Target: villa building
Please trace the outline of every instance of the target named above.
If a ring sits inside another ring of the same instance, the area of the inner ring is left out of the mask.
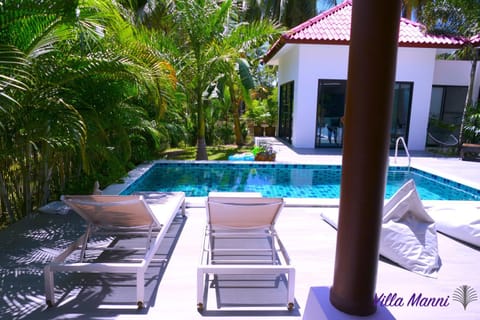
[[[305,148],[342,147],[342,123],[345,104],[352,6],[352,0],[346,0],[341,4],[301,24],[282,35],[272,46],[263,59],[265,63],[278,66],[279,102],[279,119],[277,136],[296,147]],[[425,34],[425,26],[401,17],[397,58],[395,90],[392,117],[391,138],[392,146],[398,136],[404,137],[410,150],[424,150],[429,142],[429,126],[440,123],[453,125],[456,129],[453,133],[458,135],[470,79],[471,61],[446,60],[440,58],[469,43],[480,45],[480,36],[469,39],[457,38]],[[480,79],[480,66],[476,71],[473,92],[473,101],[477,101],[479,95]]]

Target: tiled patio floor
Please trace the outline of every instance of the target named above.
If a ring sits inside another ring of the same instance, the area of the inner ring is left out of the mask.
[[[159,254],[168,256],[170,249],[174,249],[167,265],[157,265],[152,268],[146,294],[151,300],[146,309],[138,311],[128,301],[129,292],[134,298],[134,289],[128,281],[110,280],[106,277],[95,278],[63,277],[58,281],[71,288],[57,308],[46,309],[43,305],[43,277],[40,265],[28,264],[32,260],[19,251],[26,259],[18,259],[17,271],[7,272],[12,266],[2,264],[2,274],[11,278],[8,282],[3,277],[0,305],[0,319],[9,319],[192,319],[303,319],[308,295],[311,286],[328,287],[332,285],[335,255],[336,230],[323,221],[320,215],[322,211],[339,209],[307,206],[300,207],[288,206],[283,211],[278,221],[277,229],[297,269],[296,286],[297,309],[292,312],[277,308],[245,310],[230,310],[218,309],[211,298],[205,312],[201,314],[196,309],[196,266],[200,259],[202,238],[205,224],[205,209],[201,207],[188,207],[185,220],[179,217],[171,232],[171,239]],[[442,265],[437,279],[424,277],[410,272],[383,260],[379,261],[377,294],[395,294],[406,301],[404,307],[388,306],[388,311],[397,319],[480,319],[480,300],[472,301],[465,310],[459,302],[453,301],[452,296],[455,289],[464,284],[474,287],[480,299],[480,251],[440,234],[438,238]],[[480,189],[480,163],[462,161],[455,158],[435,158],[423,154],[412,159],[412,166],[447,177]],[[274,146],[280,151],[277,155],[277,161],[308,163],[341,163],[341,155],[321,154],[316,150],[293,150],[280,144]],[[449,298],[449,305],[445,307],[434,307],[406,306],[407,302],[413,294],[426,297]],[[39,242],[32,234],[31,246],[38,242],[37,248],[31,248],[31,253],[38,255],[42,253],[48,256],[48,242]],[[22,242],[14,242],[15,235],[12,231],[4,240],[11,236],[10,246],[22,246]],[[64,224],[70,221],[68,217],[62,217]],[[22,276],[22,271],[28,270],[28,277]],[[92,290],[83,283],[94,284]],[[402,156],[398,161],[406,161]],[[21,284],[14,281],[26,282]]]

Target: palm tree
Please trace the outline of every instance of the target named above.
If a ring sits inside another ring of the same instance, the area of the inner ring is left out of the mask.
[[[196,160],[208,160],[206,149],[206,126],[205,115],[208,99],[212,98],[213,89],[222,82],[229,91],[238,135],[239,126],[237,110],[241,95],[238,91],[245,89],[246,78],[241,79],[239,72],[244,66],[242,62],[250,48],[263,43],[274,35],[274,26],[265,20],[254,25],[246,23],[238,23],[236,17],[237,13],[232,6],[232,1],[219,2],[212,0],[199,0],[193,1],[181,0],[176,2],[175,12],[176,20],[178,45],[182,59],[178,61],[179,78],[190,104],[196,128],[197,144]],[[238,136],[237,143],[242,143]]]
[[[205,101],[208,97],[208,88],[212,81],[212,76],[218,75],[218,66],[215,62],[217,55],[218,42],[223,36],[224,27],[227,19],[231,1],[226,1],[220,4],[215,1],[209,0],[199,0],[191,1],[185,0],[176,1],[175,14],[177,30],[176,38],[180,49],[180,55],[184,58],[178,62],[180,82],[183,84],[187,99],[191,104],[192,114],[196,128],[197,150],[196,160],[204,160],[208,159],[206,148],[205,105]]]
[[[11,222],[31,211],[33,198],[37,195],[32,190],[45,187],[42,182],[47,184],[45,175],[49,175],[49,168],[36,166],[37,162],[43,165],[48,157],[47,152],[40,155],[38,151],[55,145],[66,144],[75,140],[77,145],[82,144],[83,124],[75,111],[57,95],[59,89],[46,80],[43,76],[52,74],[50,67],[55,62],[54,47],[67,36],[62,27],[75,16],[75,4],[71,2],[44,1],[41,5],[34,1],[25,0],[21,3],[3,2],[0,11],[0,15],[2,23],[0,35],[1,50],[3,58],[0,66],[2,82],[1,89],[7,112],[1,115],[0,140],[2,151],[0,172],[1,196],[2,205],[7,209]],[[43,178],[35,179],[40,173],[37,169],[42,170]],[[66,128],[66,122],[71,124]]]
[[[239,6],[245,13],[243,18],[248,21],[252,21],[264,19],[268,19],[279,22],[288,28],[291,28],[315,16],[317,11],[317,0],[266,0],[262,1],[254,0],[247,1],[243,0]],[[330,2],[334,1],[336,6],[336,0],[326,0]]]
[[[241,132],[240,115],[241,104],[251,104],[250,92],[256,85],[251,66],[249,60],[259,59],[258,56],[261,55],[257,48],[270,41],[282,30],[268,20],[264,19],[248,23],[233,23],[229,30],[231,30],[225,38],[222,44],[222,54],[217,58],[222,72],[219,80],[222,89],[221,93],[222,97],[227,89],[228,91],[229,102],[232,112],[234,124],[235,143],[240,146],[244,144],[243,137]]]
[[[0,100],[7,112],[0,114],[0,142],[2,150],[0,172],[0,202],[7,210],[11,221],[28,214],[33,209],[46,202],[49,198],[65,191],[85,192],[90,189],[95,179],[103,179],[106,184],[124,175],[132,158],[133,148],[147,144],[158,146],[161,134],[158,128],[158,122],[170,100],[176,81],[174,72],[159,53],[140,40],[146,38],[131,22],[127,11],[108,0],[85,0],[80,3],[49,0],[43,1],[25,0],[20,3],[6,2],[0,8],[0,38],[2,58],[0,64]],[[78,183],[77,188],[71,189],[72,181]]]
[[[103,30],[99,36],[89,40],[84,37],[79,45],[88,43],[89,49],[87,56],[75,56],[71,60],[74,64],[81,63],[81,67],[68,68],[74,71],[69,78],[73,80],[67,84],[71,92],[76,92],[76,107],[84,118],[91,132],[86,146],[89,157],[85,159],[84,167],[93,179],[100,175],[103,183],[120,178],[128,167],[152,156],[152,152],[160,149],[161,141],[167,139],[167,132],[161,128],[162,118],[173,98],[177,81],[175,72],[162,53],[153,46],[151,40],[154,36],[153,31],[135,24],[135,13],[108,0],[92,0],[94,5],[85,9],[86,13],[82,19],[101,23],[101,25],[95,24],[95,30]]]
[[[280,22],[284,12],[284,1],[274,0],[266,0],[262,1],[254,0],[243,0],[241,1],[237,1],[237,6],[243,14],[242,20],[250,21],[266,19],[269,19]]]
[[[416,20],[418,16],[422,15],[423,8],[431,1],[425,0],[402,0],[402,17],[404,17],[411,20]]]
[[[316,15],[316,0],[287,0],[285,6],[285,12],[284,17],[281,21],[287,28],[291,28],[296,26],[308,20]]]

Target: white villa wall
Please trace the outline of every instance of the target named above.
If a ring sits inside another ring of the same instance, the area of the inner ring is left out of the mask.
[[[292,143],[295,147],[304,148],[314,148],[315,144],[315,137],[318,85],[318,79],[346,79],[347,76],[348,46],[327,45],[323,46],[303,44],[288,48],[279,59],[279,85],[294,80],[294,109],[292,117]]]
[[[299,64],[294,62],[299,60],[298,58],[299,54],[299,50],[298,46],[292,46],[287,44],[282,50],[282,54],[278,61],[283,63],[279,63],[278,68],[278,83],[279,87],[283,84],[293,81],[294,82],[293,91],[293,103],[292,126],[292,145],[297,146],[298,141],[295,141],[295,135],[296,129],[295,120],[297,117],[299,103],[297,98],[302,95],[299,91],[298,79],[299,77]],[[277,93],[280,95],[280,89]],[[278,99],[280,102],[280,97]]]
[[[296,101],[299,108],[297,108],[294,117],[293,128],[295,132],[292,138],[295,146],[300,147],[313,148],[315,145],[315,136],[318,93],[318,79],[346,79],[347,75],[347,71],[348,51],[348,46],[333,46],[299,45],[299,58],[298,63],[300,76],[297,83],[299,89]]]
[[[292,122],[292,143],[295,147],[304,148],[314,148],[318,87],[318,79],[347,79],[348,71],[348,46],[340,45],[315,45],[301,44],[295,45],[287,44],[270,63],[279,65],[278,79],[280,85],[290,81],[294,81],[294,94]],[[453,64],[449,61],[435,61],[436,49],[426,48],[408,48],[400,47],[398,51],[396,77],[396,81],[407,82],[413,82],[413,87],[408,146],[409,150],[425,150],[432,84],[445,85],[468,85],[470,62]],[[474,93],[475,100],[478,96],[480,81],[477,81]],[[480,79],[480,66],[477,71],[477,79]]]
[[[435,64],[435,69],[433,83],[435,85],[467,86],[469,85],[472,63],[469,61],[440,60],[437,60]],[[477,101],[479,99],[480,83],[480,64],[477,63],[476,78],[474,87],[473,92],[473,101]]]
[[[472,64],[468,61],[439,60],[435,61],[435,67],[433,83],[435,85],[441,85],[464,86],[468,86],[469,82],[469,76],[471,65]]]
[[[290,81],[295,81],[294,90],[296,90],[296,82],[298,78],[298,64],[295,62],[298,61],[298,46],[292,46],[287,44],[282,50],[282,55],[280,61],[283,63],[279,63],[278,74],[278,80],[279,86]],[[296,95],[296,92],[294,92],[294,99]]]
[[[434,71],[436,50],[427,48],[404,48],[402,47],[398,49],[397,60],[396,81],[409,82],[413,82],[413,88],[408,141],[408,148],[411,150],[424,150],[426,141],[429,112]]]

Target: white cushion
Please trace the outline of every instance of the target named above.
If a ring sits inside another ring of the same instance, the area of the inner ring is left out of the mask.
[[[461,205],[463,206],[447,207],[433,207],[427,210],[428,212],[436,222],[437,230],[447,235],[476,246],[480,247],[480,207],[476,207],[472,205]]]

